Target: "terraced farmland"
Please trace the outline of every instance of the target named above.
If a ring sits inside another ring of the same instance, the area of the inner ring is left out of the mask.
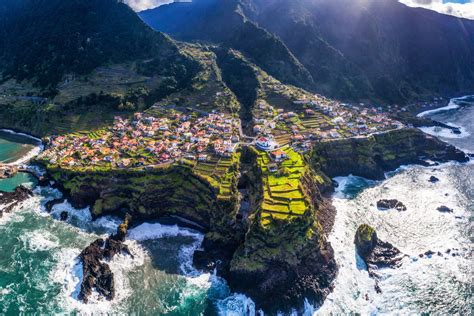
[[[305,172],[306,168],[305,164],[301,155],[293,150],[290,146],[283,149],[289,157],[279,165],[278,171],[274,172],[270,172],[268,166],[271,161],[267,152],[260,152],[257,160],[263,176],[263,201],[261,207],[261,224],[265,227],[272,224],[276,220],[284,220],[289,221],[305,214],[309,206],[307,199],[301,186],[300,181]]]
[[[218,198],[223,199],[230,199],[232,196],[232,185],[236,179],[236,174],[232,167],[235,166],[239,163],[240,157],[240,153],[235,153],[231,158],[217,157],[212,157],[208,162],[197,162],[193,169],[194,173],[207,180],[214,188],[218,190]]]

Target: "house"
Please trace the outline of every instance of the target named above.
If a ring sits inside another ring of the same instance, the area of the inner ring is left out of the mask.
[[[272,150],[278,148],[279,145],[272,139],[265,137],[261,137],[257,139],[256,143],[256,147],[261,150],[266,151]]]
[[[271,152],[271,156],[275,161],[279,161],[283,160],[287,158],[287,154],[283,151],[281,150],[278,150]]]
[[[198,161],[203,162],[209,161],[208,160],[208,155],[204,154],[199,154],[198,157]]]
[[[256,133],[260,133],[262,130],[262,126],[258,125],[255,125],[253,129],[253,132]]]

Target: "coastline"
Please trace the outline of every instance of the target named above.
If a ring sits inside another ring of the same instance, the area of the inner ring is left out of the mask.
[[[456,100],[462,100],[474,97],[474,95],[467,95],[459,97],[451,98],[446,106],[444,106],[436,108],[423,111],[417,114],[416,117],[420,118],[425,117],[429,115],[450,110],[452,110],[460,108],[462,106],[455,103]]]
[[[44,149],[44,145],[41,139],[38,138],[32,135],[27,134],[23,132],[18,132],[14,130],[10,129],[0,129],[0,132],[7,133],[16,136],[18,136],[29,139],[29,140],[33,140],[36,144],[30,144],[35,146],[28,152],[24,155],[15,161],[3,164],[3,165],[10,166],[18,166],[27,163],[32,159],[41,153]]]

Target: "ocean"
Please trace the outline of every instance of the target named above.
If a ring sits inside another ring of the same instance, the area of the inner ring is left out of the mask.
[[[470,219],[474,210],[474,164],[448,163],[433,167],[404,166],[388,174],[384,181],[374,181],[352,176],[337,178],[339,186],[333,197],[337,212],[334,228],[329,237],[335,251],[336,260],[340,268],[333,290],[321,308],[306,304],[305,315],[317,315],[357,313],[364,314],[468,314],[472,309],[472,226]],[[132,313],[154,315],[259,315],[252,300],[242,294],[232,293],[224,280],[211,273],[202,273],[192,267],[192,253],[202,243],[203,235],[193,230],[153,223],[146,223],[131,229],[127,242],[135,258],[118,255],[110,265],[116,279],[116,297],[111,303],[94,296],[90,304],[82,304],[77,299],[81,277],[81,266],[76,257],[92,240],[115,231],[120,221],[117,217],[105,217],[93,222],[88,209],[75,210],[67,202],[55,206],[51,214],[46,213],[44,205],[47,201],[59,197],[61,193],[51,188],[35,188],[35,196],[25,202],[16,210],[0,219],[0,235],[4,237],[0,247],[0,314],[37,313]],[[381,239],[390,242],[407,255],[399,269],[380,269],[382,295],[374,292],[374,280],[369,277],[362,261],[356,254],[353,241],[356,228],[364,222],[375,227]],[[461,136],[442,129],[424,129],[464,150],[474,153],[474,97],[453,101],[449,110],[426,113],[434,119],[461,127]],[[4,139],[0,134],[0,158],[7,160],[17,160],[22,143]],[[379,198],[397,198],[409,208],[406,212],[376,210],[375,203]],[[12,188],[18,183],[32,183],[30,178],[17,178],[12,183],[0,180],[0,188]],[[441,204],[452,208],[454,213],[441,213],[436,210]],[[65,209],[71,214],[66,222],[59,221],[59,214]],[[440,179],[436,184],[427,181],[432,174]],[[435,255],[418,257],[430,249]]]

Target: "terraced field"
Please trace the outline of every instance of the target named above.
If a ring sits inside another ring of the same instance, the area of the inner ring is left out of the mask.
[[[261,207],[261,223],[264,227],[269,225],[275,220],[284,220],[288,221],[304,215],[308,208],[309,204],[300,183],[300,181],[306,169],[303,159],[300,154],[294,151],[290,146],[283,149],[288,156],[288,158],[280,164],[276,172],[270,172],[268,166],[271,162],[269,155],[265,152],[260,152],[257,160],[263,176],[263,186],[264,192],[263,201]]]
[[[199,162],[195,163],[193,170],[195,174],[199,175],[205,179],[215,188],[219,191],[218,198],[221,199],[230,199],[232,196],[232,184],[235,179],[236,175],[232,167],[239,163],[240,157],[240,153],[235,153],[231,158],[217,157],[212,157],[209,161],[205,162]]]

